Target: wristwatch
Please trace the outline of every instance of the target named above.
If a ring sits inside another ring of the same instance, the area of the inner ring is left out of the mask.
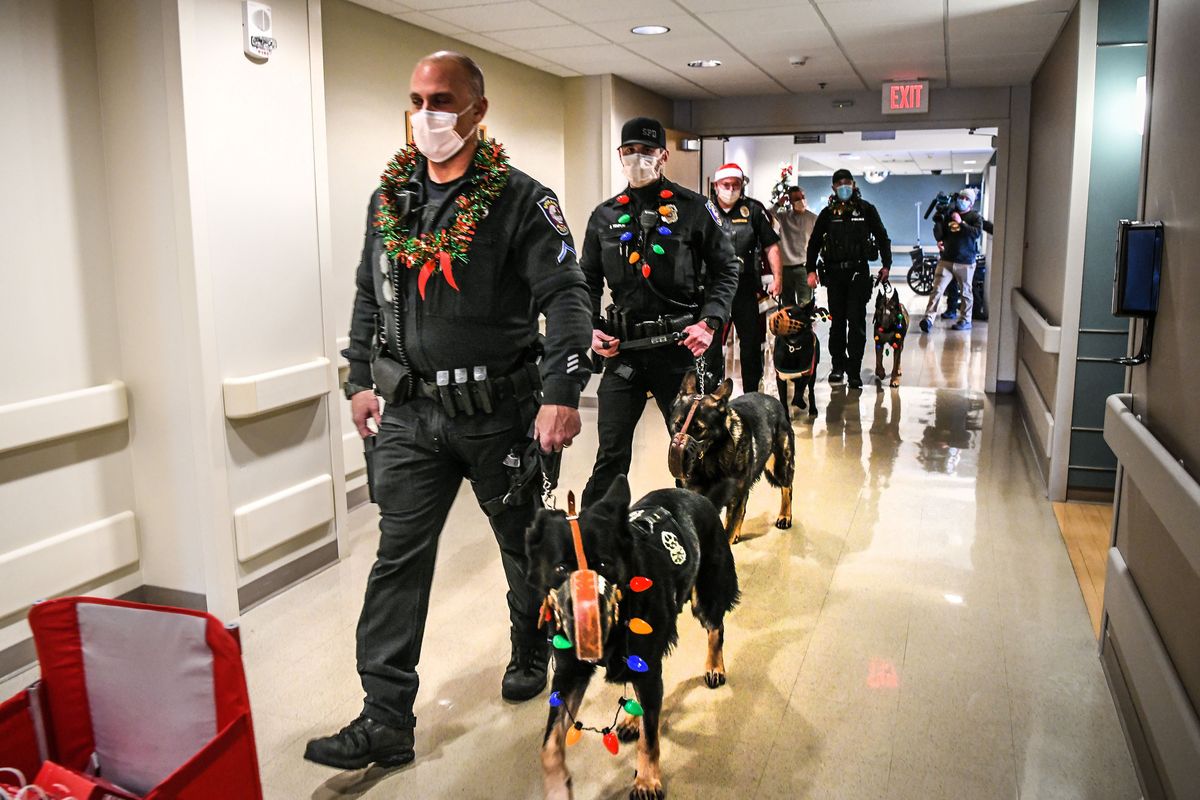
[[[715,315],[711,315],[703,318],[702,322],[714,333],[722,326],[721,318]]]
[[[369,386],[365,386],[346,381],[343,385],[343,391],[347,400],[351,399],[354,395],[363,391],[372,391],[373,387]]]

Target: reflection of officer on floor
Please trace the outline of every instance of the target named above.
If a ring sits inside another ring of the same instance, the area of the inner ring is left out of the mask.
[[[819,214],[809,241],[806,264],[816,264],[818,255],[823,259],[818,268],[821,283],[827,288],[831,325],[828,339],[831,364],[830,383],[836,385],[847,379],[851,388],[862,388],[861,365],[866,339],[866,305],[870,299],[872,284],[868,261],[881,258],[880,280],[887,280],[892,260],[890,241],[875,206],[863,200],[850,171],[840,168],[832,176],[833,193],[827,206]]]
[[[715,206],[705,198],[662,177],[662,169],[669,156],[664,127],[656,120],[638,117],[624,123],[619,153],[628,188],[617,196],[600,204],[591,214],[580,259],[591,295],[593,319],[592,349],[606,361],[598,393],[598,432],[600,445],[594,470],[582,496],[583,506],[603,496],[617,475],[629,473],[634,432],[649,393],[653,395],[665,421],[686,371],[692,369],[712,343],[713,335],[728,320],[730,303],[737,287],[739,267]],[[605,281],[611,290],[613,304],[600,315]],[[665,343],[637,350],[655,342],[658,336]]]
[[[350,334],[348,394],[359,435],[371,437],[368,418],[379,426],[370,458],[372,488],[380,511],[380,540],[357,631],[357,665],[366,696],[362,714],[337,734],[309,742],[305,758],[342,769],[400,765],[413,759],[417,673],[439,536],[463,478],[468,479],[492,526],[507,580],[513,655],[502,680],[503,697],[527,701],[544,689],[548,656],[546,639],[536,630],[539,602],[527,585],[524,534],[536,508],[534,496],[504,499],[511,485],[503,461],[514,447],[523,452],[530,428],[546,452],[568,445],[579,430],[578,396],[588,376],[589,312],[585,280],[576,263],[571,237],[553,192],[510,165],[499,143],[478,140],[477,128],[488,109],[481,70],[466,56],[441,51],[419,62],[411,78],[413,146],[396,154],[370,202]],[[539,311],[547,317],[547,332],[540,367],[534,363]],[[381,415],[376,394],[387,403]]]
[[[743,392],[759,391],[763,370],[763,345],[765,341],[765,320],[760,313],[758,305],[763,286],[760,270],[760,255],[765,254],[772,272],[769,294],[778,298],[783,290],[783,278],[779,244],[780,239],[763,204],[743,194],[746,181],[744,173],[736,163],[728,163],[719,168],[713,176],[714,194],[722,216],[728,225],[735,253],[741,263],[741,274],[731,309],[731,318],[739,340]]]

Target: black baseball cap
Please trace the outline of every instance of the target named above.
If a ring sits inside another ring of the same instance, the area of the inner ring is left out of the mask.
[[[848,169],[842,168],[835,171],[832,176],[831,183],[836,185],[839,181],[846,180],[854,180],[851,172]]]
[[[667,147],[665,130],[662,124],[656,119],[645,117],[635,117],[623,124],[620,147],[631,144],[640,144],[663,149]]]

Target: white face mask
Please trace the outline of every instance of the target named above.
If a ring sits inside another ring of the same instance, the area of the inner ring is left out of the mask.
[[[732,206],[733,204],[741,194],[740,190],[727,188],[718,186],[716,190],[717,197],[720,203],[725,206]]]
[[[622,170],[631,187],[638,188],[648,185],[656,180],[659,176],[659,168],[660,164],[658,156],[654,155],[633,153],[621,156]]]
[[[450,159],[462,149],[466,141],[455,129],[460,116],[470,110],[476,104],[473,102],[459,113],[423,110],[410,114],[414,142],[418,150],[433,163],[442,163]]]

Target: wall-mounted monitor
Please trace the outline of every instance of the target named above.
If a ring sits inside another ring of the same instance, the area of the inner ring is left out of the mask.
[[[1112,313],[1119,317],[1152,317],[1157,313],[1162,264],[1163,242],[1163,222],[1135,222],[1121,219],[1118,228],[1118,237]]]

